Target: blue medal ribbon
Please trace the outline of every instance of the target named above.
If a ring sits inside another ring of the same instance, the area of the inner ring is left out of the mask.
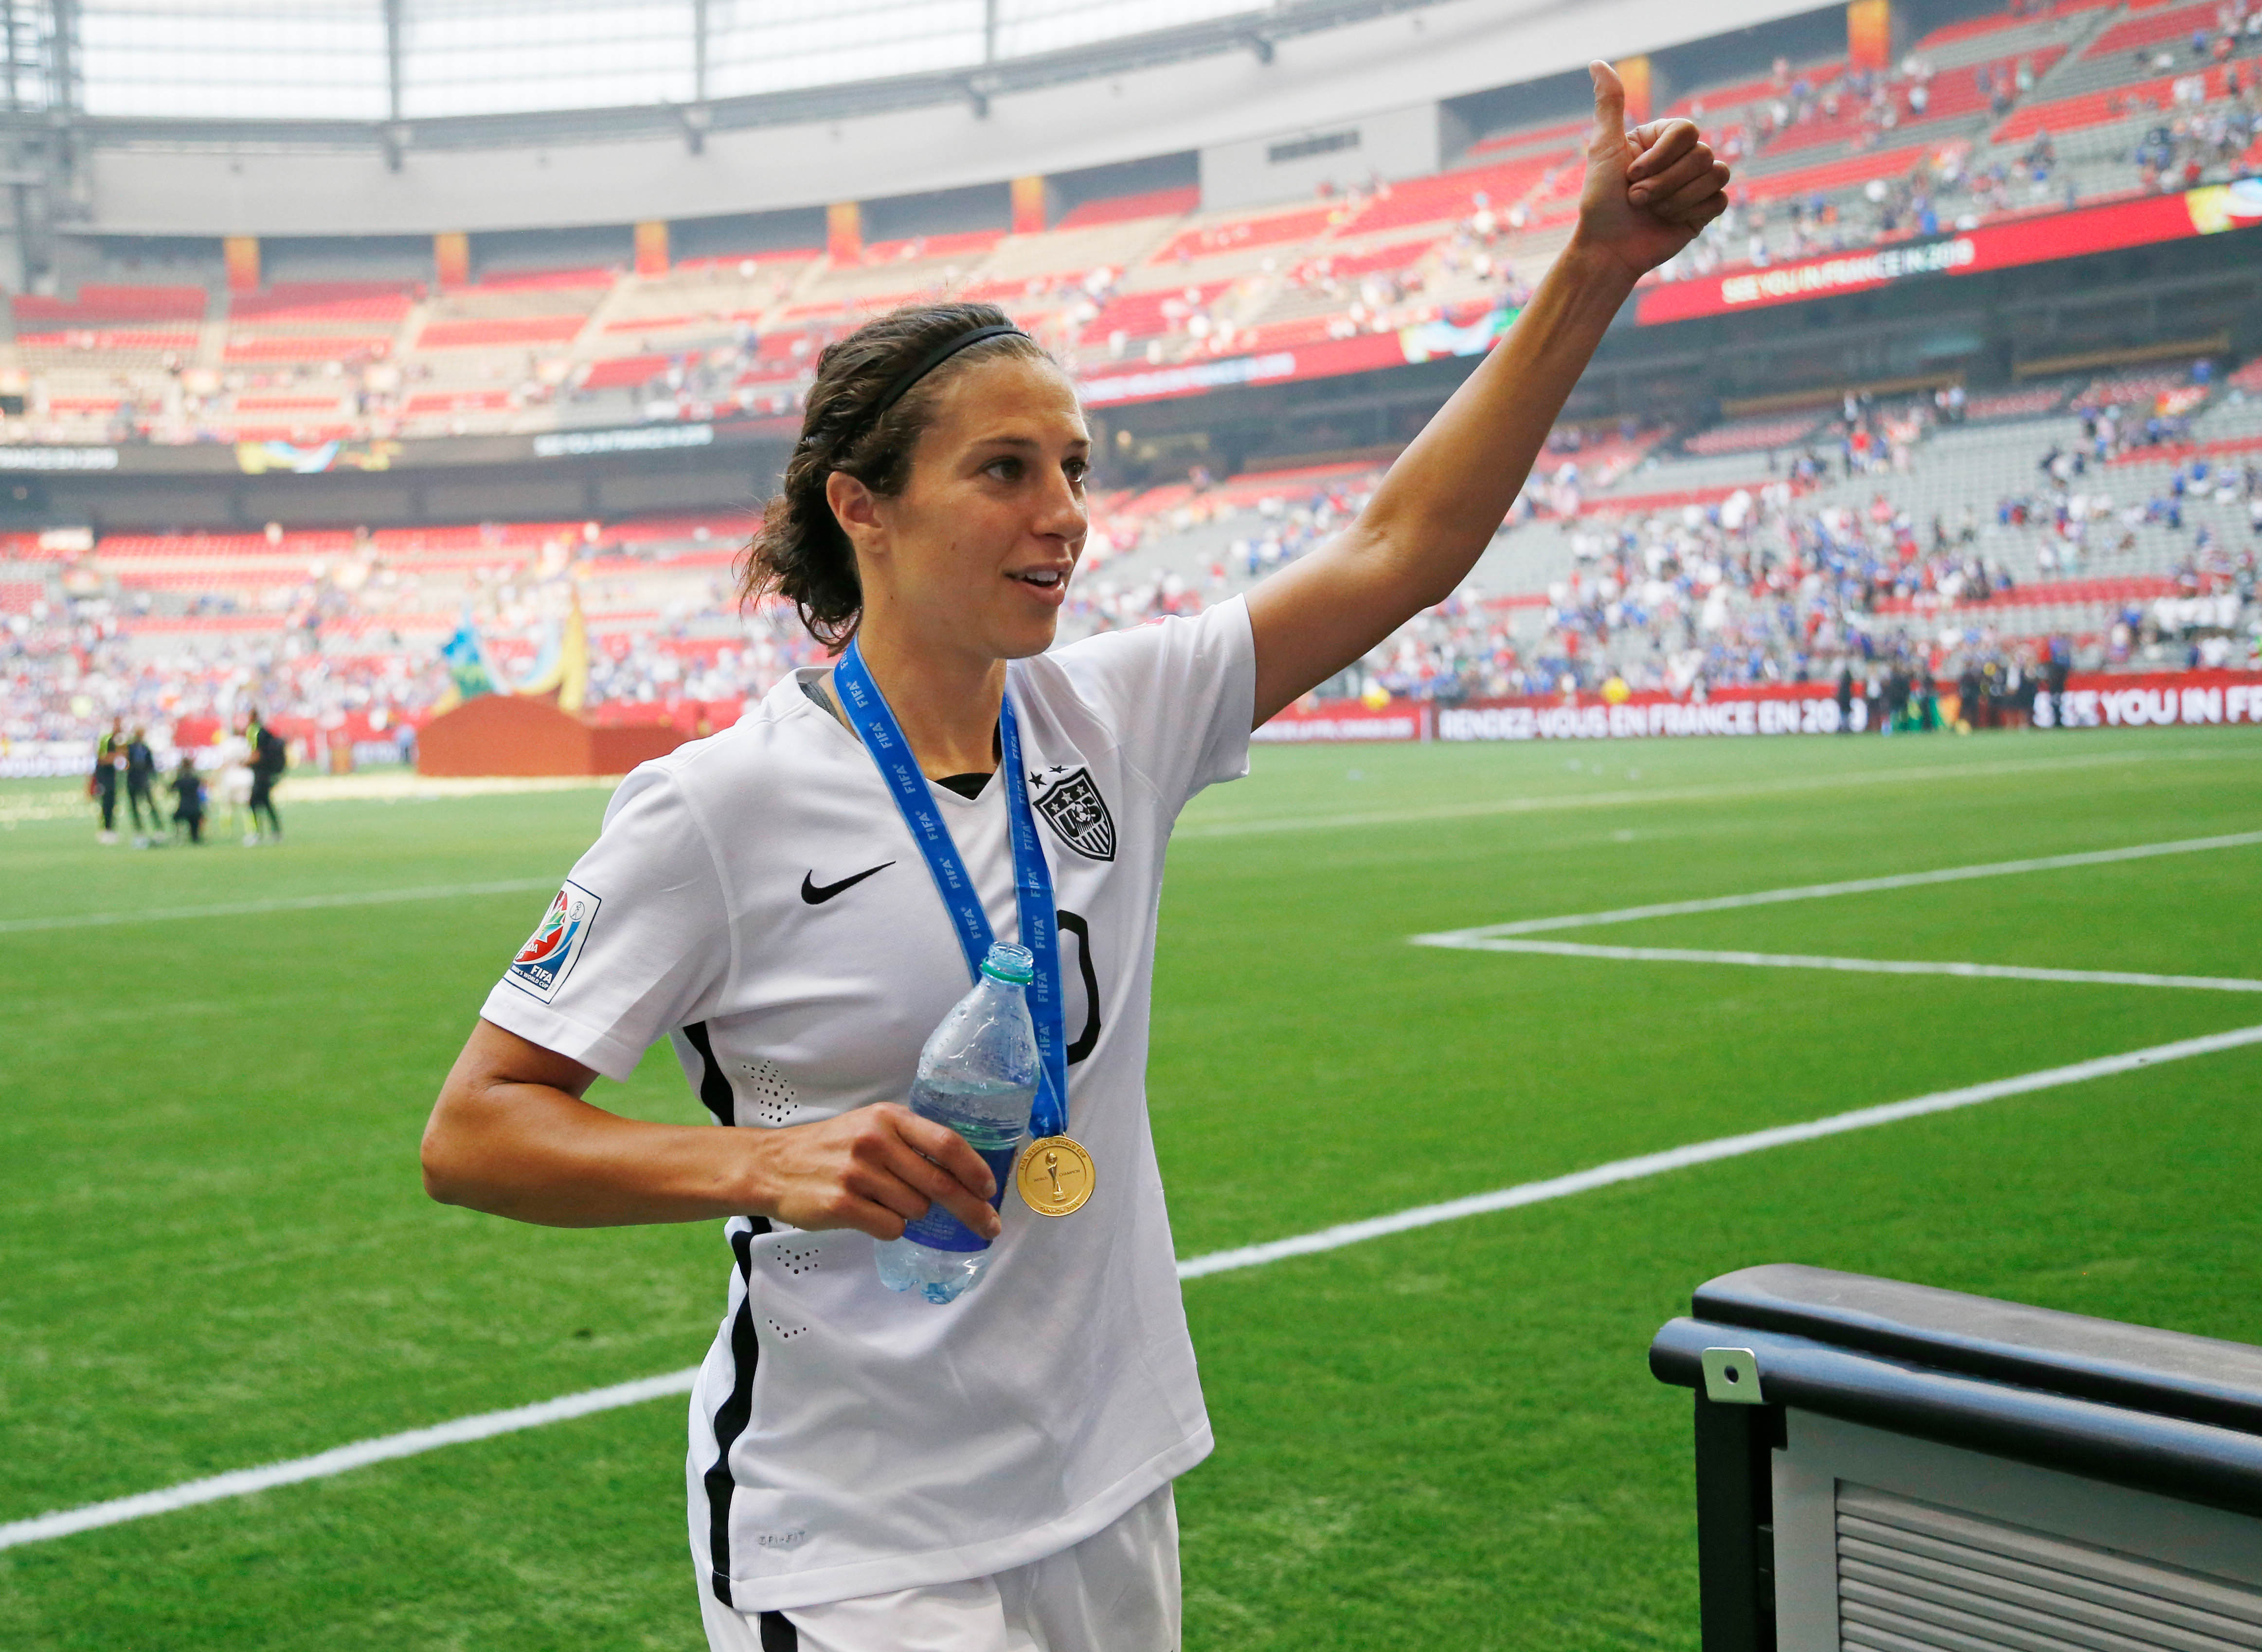
[[[1042,1068],[1029,1128],[1038,1139],[1065,1134],[1067,1078],[1056,913],[1049,869],[1035,830],[1011,692],[1000,705],[1001,780],[1005,783],[1020,942],[1034,956],[1034,977],[1027,990]],[[983,904],[900,727],[853,640],[834,667],[833,678],[851,724],[872,757],[931,873],[975,979],[995,937]]]

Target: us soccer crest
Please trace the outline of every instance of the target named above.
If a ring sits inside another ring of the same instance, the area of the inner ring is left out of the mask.
[[[1035,807],[1065,843],[1089,859],[1112,862],[1116,850],[1115,827],[1104,798],[1084,767],[1070,769],[1056,767],[1031,776],[1032,798]]]
[[[508,968],[506,978],[545,1003],[551,1002],[584,947],[601,901],[595,895],[568,880],[551,904],[541,924]]]

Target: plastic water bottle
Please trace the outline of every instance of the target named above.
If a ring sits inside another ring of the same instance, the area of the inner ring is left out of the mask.
[[[1017,1151],[1027,1129],[1041,1071],[1041,1058],[1024,992],[1034,971],[1032,954],[1016,944],[993,943],[975,986],[942,1020],[922,1050],[909,1105],[921,1117],[949,1126],[975,1148],[993,1172],[998,1190],[991,1207],[1000,1206]],[[932,1303],[949,1303],[977,1283],[989,1266],[991,1244],[936,1202],[924,1216],[908,1223],[903,1237],[875,1245],[878,1276],[893,1291],[917,1291]]]

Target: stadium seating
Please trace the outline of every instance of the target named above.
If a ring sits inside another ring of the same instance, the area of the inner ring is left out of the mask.
[[[1577,152],[1577,146],[1567,144],[1562,149],[1399,183],[1379,191],[1345,227],[1344,234],[1363,234],[1419,225],[1448,223],[1466,219],[1488,207],[1502,213],[1524,199],[1552,170],[1569,162]]]
[[[1040,234],[988,228],[877,241],[839,260],[814,247],[702,254],[658,275],[595,267],[501,271],[442,291],[394,278],[279,283],[253,293],[121,278],[12,299],[7,362],[30,376],[29,411],[0,424],[3,441],[251,440],[466,434],[792,410],[818,349],[862,317],[902,302],[950,294],[998,303],[1086,374],[1121,363],[1286,350],[1441,317],[1466,320],[1539,278],[1570,232],[1587,121],[1560,118],[1482,133],[1435,174],[1261,207],[1205,211],[1194,185],[1083,201]],[[1838,408],[1755,415],[1696,428],[1560,431],[1466,596],[1531,683],[1616,668],[1648,682],[1797,671],[1855,643],[1934,650],[1950,631],[2017,641],[2062,631],[2107,653],[2226,627],[2175,617],[2158,604],[2221,601],[2254,536],[2249,514],[2262,454],[2262,362],[2204,381],[2182,362],[1974,393],[1955,418],[1913,401],[1871,411],[1855,432]],[[717,702],[758,689],[810,650],[774,606],[739,617],[729,585],[746,516],[657,516],[407,530],[104,537],[90,553],[0,545],[0,620],[39,649],[78,647],[75,623],[114,628],[100,646],[121,664],[193,660],[188,678],[210,682],[299,646],[337,680],[292,667],[291,694],[368,693],[409,714],[437,693],[434,650],[471,604],[505,660],[529,655],[573,580],[595,634],[620,650],[599,696],[614,705],[662,703],[695,671]],[[1736,208],[1672,272],[1711,271],[2229,176],[2258,155],[2192,135],[2218,119],[2249,145],[2262,31],[2226,28],[2217,5],[2061,0],[1933,29],[1889,73],[1857,76],[1834,58],[1682,90],[1667,112],[1696,114],[1737,167]],[[1091,548],[1070,602],[1070,627],[1125,624],[1216,600],[1323,540],[1373,488],[1387,452],[1285,470],[1094,493]],[[1431,689],[1460,671],[1448,643],[1417,625],[1377,656],[1391,684]],[[0,700],[0,731],[76,727],[67,702],[25,703]],[[2096,415],[2111,408],[2116,436],[2100,448]]]
[[[568,343],[580,332],[586,319],[581,314],[558,315],[493,317],[428,322],[416,339],[415,349],[421,350],[491,345]]]
[[[2083,55],[2095,59],[2188,40],[2195,33],[2213,33],[2221,9],[2215,0],[2197,0],[2197,4],[2136,10],[2127,18],[2115,23],[2095,40]]]
[[[1819,421],[1812,414],[1787,418],[1755,420],[1724,424],[1689,438],[1683,444],[1688,452],[1704,456],[1763,451],[1796,445],[1815,431]]]
[[[229,363],[353,364],[390,354],[394,342],[389,334],[317,334],[287,333],[263,334],[232,332],[224,348],[223,361]]]
[[[1312,240],[1328,228],[1336,215],[1335,209],[1323,206],[1261,216],[1214,219],[1184,229],[1149,256],[1148,263],[1181,266],[1224,256],[1238,257],[1255,249]]]
[[[1070,230],[1166,218],[1179,218],[1199,208],[1200,195],[1199,184],[1188,184],[1130,195],[1095,199],[1078,204],[1063,213],[1056,227]]]
[[[1182,319],[1202,309],[1234,287],[1230,280],[1130,293],[1111,300],[1084,328],[1083,343],[1103,343],[1119,331],[1129,339],[1140,340],[1172,331]]]
[[[2217,101],[2229,96],[2230,78],[2234,70],[2249,81],[2261,65],[2252,56],[2238,62],[2208,65],[2193,71],[2192,76],[2169,75],[2105,87],[2026,105],[2007,117],[1990,135],[1995,144],[2016,144],[2044,132],[2057,136],[2125,119],[2145,119],[2172,109],[2179,88],[2195,77],[2204,88],[2203,101]]]
[[[1537,469],[1530,497],[1474,576],[1531,660],[1569,653],[1581,581],[1593,581],[1592,538],[1678,547],[1741,545],[1740,522],[1858,522],[1903,547],[1879,565],[1865,610],[1879,622],[1965,616],[2009,638],[2062,631],[2096,643],[2130,606],[2221,592],[2261,482],[2262,415],[2255,368],[2210,385],[2186,365],[2125,372],[1971,400],[1960,424],[1938,425],[1914,402],[1874,413],[1868,464],[1850,464],[1843,422],[1815,412],[1735,420],[1660,444],[1664,432],[1603,429],[1560,433]],[[130,648],[252,638],[312,625],[325,653],[348,647],[413,676],[430,641],[370,646],[378,633],[425,636],[465,603],[498,604],[498,634],[530,637],[506,593],[578,573],[590,608],[633,632],[635,614],[663,615],[682,637],[724,639],[745,633],[727,599],[728,570],[751,520],[696,515],[625,519],[609,525],[558,521],[356,532],[104,536],[90,558],[54,557],[16,544],[6,612],[28,615],[72,566],[96,574],[123,611],[122,637]],[[1119,624],[1235,589],[1345,521],[1380,474],[1374,460],[1351,461],[1093,496],[1093,544],[1070,610],[1074,624]],[[2092,454],[2083,424],[2059,407],[2116,408],[2127,431],[2196,387],[2203,400],[2162,428],[2168,439]],[[1793,669],[1793,638],[1766,632],[1750,591],[1731,585],[1731,607],[1769,669]],[[1625,671],[1666,669],[1646,631],[1636,625],[1577,668],[1606,658]],[[2092,463],[2055,482],[2040,467],[2080,452]],[[1970,596],[1977,563],[1985,562],[1985,595]]]
[[[1470,144],[1465,158],[1474,159],[1502,158],[1532,150],[1545,149],[1552,153],[1576,148],[1583,143],[1592,123],[1584,117],[1529,128],[1508,130],[1490,134]]]
[[[1947,136],[1951,126],[1989,108],[1992,77],[2026,71],[2039,77],[2063,54],[2063,48],[2054,47],[2013,58],[1961,67],[1920,81],[1913,78],[1886,86],[1883,111],[1848,91],[1835,113],[1825,109],[1778,132],[1766,145],[1763,153],[1771,158],[1793,151],[1868,137],[1900,139],[1912,129],[1940,127]],[[1920,112],[1913,101],[1920,85],[1926,102]],[[1890,125],[1880,118],[1890,113]]]
[[[230,296],[221,357],[225,364],[303,364],[318,367],[328,363],[357,364],[393,356],[402,347],[401,332],[419,293],[414,284],[377,281],[281,283],[262,291]]]
[[[701,254],[658,276],[595,267],[483,272],[478,282],[437,292],[394,278],[289,282],[234,296],[185,284],[89,281],[68,296],[14,299],[11,358],[33,377],[32,415],[0,423],[0,440],[237,439],[254,434],[450,435],[789,408],[813,351],[866,315],[907,300],[957,293],[996,303],[1089,373],[1129,354],[1163,361],[1302,344],[1420,321],[1538,279],[1564,242],[1575,211],[1585,120],[1563,118],[1483,133],[1439,173],[1272,208],[1203,213],[1193,184],[1080,202],[1037,234],[983,229],[876,241],[838,263],[816,247]],[[1854,76],[1839,58],[1782,64],[1778,72],[1682,89],[1666,112],[1696,114],[1737,169],[1736,205],[1664,278],[1879,242],[1920,229],[2102,199],[2262,163],[2262,136],[2234,122],[2248,149],[2225,155],[2174,126],[2176,114],[2234,115],[2262,69],[2262,31],[2224,27],[2215,5],[2067,0],[1954,22],[1921,36],[1888,75]],[[179,399],[173,377],[210,373],[213,387]],[[295,393],[307,405],[258,407],[244,396]]]
[[[1967,417],[1975,420],[2035,416],[2053,411],[2064,403],[2068,393],[2063,385],[2043,385],[2020,390],[1974,396],[1968,404]]]
[[[380,281],[280,282],[261,291],[234,295],[229,301],[228,320],[236,324],[278,325],[300,323],[331,328],[340,322],[366,322],[389,328],[404,319],[419,290],[411,284]]]
[[[674,358],[665,353],[650,353],[632,357],[616,357],[591,364],[578,381],[581,388],[591,390],[641,386],[665,374]]]
[[[74,353],[136,364],[144,357],[194,352],[199,344],[198,334],[194,330],[122,327],[18,333],[15,341],[18,355],[35,364],[50,357]]]
[[[83,285],[74,301],[25,292],[12,299],[11,307],[19,332],[101,328],[112,324],[203,321],[211,300],[204,287],[190,285],[133,286],[90,283]]]

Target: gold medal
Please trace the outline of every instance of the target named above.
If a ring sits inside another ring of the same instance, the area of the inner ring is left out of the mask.
[[[1064,1216],[1080,1208],[1091,1196],[1097,1179],[1091,1156],[1082,1145],[1064,1134],[1037,1139],[1026,1149],[1019,1161],[1015,1182],[1025,1203],[1034,1213],[1048,1217]]]

